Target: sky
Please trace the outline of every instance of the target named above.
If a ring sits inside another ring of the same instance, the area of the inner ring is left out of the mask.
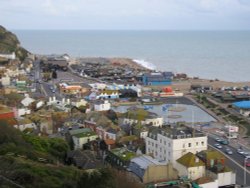
[[[250,30],[250,0],[0,0],[0,24],[9,29],[31,29],[38,30],[42,29],[46,30],[50,29],[55,30],[65,29],[66,30],[93,30],[182,30]]]

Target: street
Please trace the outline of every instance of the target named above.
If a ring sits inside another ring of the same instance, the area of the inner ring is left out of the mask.
[[[226,145],[226,147],[230,148],[233,152],[233,154],[231,155],[229,155],[224,152],[225,150],[225,146],[223,145],[222,144],[223,148],[222,149],[218,149],[214,147],[214,144],[217,143],[214,139],[216,137],[208,136],[208,142],[209,146],[221,152],[226,156],[228,160],[226,160],[226,165],[230,167],[235,173],[236,171],[236,183],[240,185],[243,185],[244,183],[244,156],[238,153],[237,154],[237,149],[229,145]],[[250,184],[250,167],[246,167],[246,182],[249,187]]]

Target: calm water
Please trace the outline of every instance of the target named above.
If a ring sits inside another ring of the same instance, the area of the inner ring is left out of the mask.
[[[230,81],[250,81],[250,76],[249,72],[250,66],[250,31],[63,31],[14,31],[18,36],[23,46],[32,52],[40,54],[67,53],[72,56],[81,57],[79,56],[112,57],[128,57],[135,59],[144,60],[153,64],[160,70],[168,70],[176,72],[185,72],[192,76],[198,76],[204,78],[217,78]]]
[[[177,104],[173,104],[173,106],[184,107],[185,109],[186,110],[179,112],[173,111],[167,110],[169,109],[163,110],[163,106],[166,106],[164,105],[156,105],[150,106],[153,108],[149,110],[149,111],[153,112],[164,118],[164,121],[167,122],[175,123],[178,122],[182,122],[184,121],[189,123],[196,122],[207,122],[216,121],[214,118],[198,107],[193,105]],[[120,106],[118,107],[113,107],[113,110],[117,112],[124,113],[125,113],[130,106]],[[172,118],[170,117],[175,115],[177,115],[180,117],[178,118]],[[138,106],[136,107],[145,108],[142,106]]]

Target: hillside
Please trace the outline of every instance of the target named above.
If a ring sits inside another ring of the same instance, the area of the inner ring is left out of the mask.
[[[11,32],[7,30],[2,26],[0,24],[0,53],[10,53],[15,52],[17,57],[21,60],[28,56],[27,55],[28,51],[20,46],[20,43],[16,35]]]
[[[9,125],[6,121],[0,120],[0,188],[14,188],[18,187],[33,188],[33,187],[40,188],[97,188],[128,188],[126,187],[140,188],[143,186],[133,181],[124,173],[111,168],[102,168],[95,171],[87,171],[79,169],[73,166],[64,165],[65,152],[69,150],[69,146],[64,140],[57,138],[38,137],[38,136],[23,133]],[[20,186],[15,186],[14,184],[18,184]],[[45,159],[47,160],[40,160]]]

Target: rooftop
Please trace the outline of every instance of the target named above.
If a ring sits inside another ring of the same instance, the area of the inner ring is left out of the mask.
[[[234,106],[238,108],[246,109],[250,109],[250,101],[239,101],[241,102],[237,102],[233,103]]]
[[[131,162],[133,162],[139,165],[141,167],[139,168],[146,169],[147,169],[148,166],[153,165],[166,165],[164,164],[159,162],[155,159],[150,156],[146,155],[141,155],[143,156],[136,157],[131,160]]]
[[[116,148],[110,151],[112,152],[112,153],[117,156],[123,160],[128,161],[136,156],[137,155],[133,152],[128,150],[129,149],[123,148]]]
[[[83,132],[81,133],[75,134],[72,136],[78,137],[76,138],[80,138],[92,136],[96,135],[96,133],[94,132]]]
[[[134,119],[141,121],[147,119],[152,119],[160,117],[155,113],[151,112],[150,112],[141,108],[134,107],[130,107],[132,108],[129,108],[127,112],[124,114],[125,118]]]
[[[89,133],[93,131],[89,128],[81,128],[83,129],[79,129],[71,130],[70,129],[69,134],[73,136],[74,135],[82,133]]]
[[[201,132],[197,130],[191,128],[183,125],[178,125],[176,124],[172,126],[172,127],[168,125],[165,125],[161,127],[155,127],[150,130],[148,136],[149,137],[156,140],[157,139],[157,135],[160,134],[164,136],[168,137],[172,139],[183,139],[195,137],[204,137],[205,135]]]
[[[188,153],[182,156],[181,158],[177,159],[177,163],[178,162],[184,166],[188,167],[192,167],[205,166],[204,162],[200,160],[199,159],[196,155],[190,152],[188,152]]]

